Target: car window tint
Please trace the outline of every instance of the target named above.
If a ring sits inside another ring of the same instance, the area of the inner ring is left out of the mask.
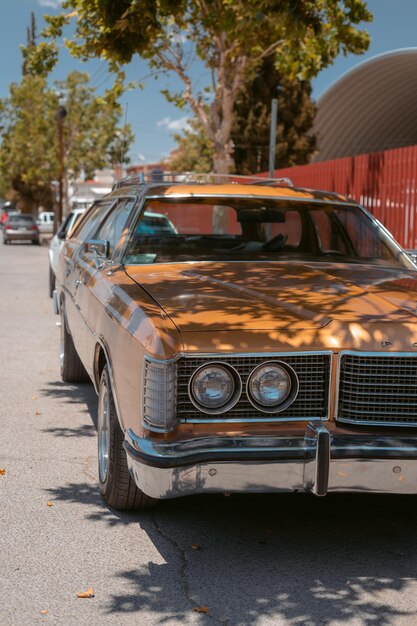
[[[73,215],[71,212],[65,219],[61,225],[58,231],[66,234],[68,229],[68,227],[73,217]]]
[[[71,236],[83,241],[86,240],[102,221],[114,203],[114,198],[110,202],[101,202],[93,205],[90,210],[86,214],[84,219],[79,223],[71,234]]]
[[[196,201],[196,203],[184,202],[169,203],[157,200],[152,200],[147,205],[145,213],[142,215],[139,223],[144,222],[139,228],[145,229],[147,222],[149,225],[149,216],[153,216],[155,225],[157,223],[157,232],[160,233],[162,229],[167,227],[167,219],[176,233],[183,234],[210,235],[215,231],[222,234],[228,234],[232,235],[241,233],[241,228],[238,222],[235,208],[224,204],[221,207],[209,202],[204,203]],[[219,214],[221,211],[221,218]]]
[[[320,250],[326,253],[333,252],[337,252],[341,254],[348,254],[349,250],[346,238],[339,222],[335,217],[335,211],[330,212],[323,210],[312,210],[310,214],[315,226],[317,236]]]
[[[161,234],[174,234],[178,232],[170,220],[165,215],[161,215],[149,212],[145,212],[144,216],[142,218],[137,227],[137,234],[146,234],[151,235],[160,233]]]
[[[383,238],[376,238],[374,234],[375,229],[371,221],[360,219],[360,214],[352,211],[337,212],[337,218],[342,225],[348,235],[357,255],[363,258],[379,258],[388,259],[393,255],[389,248]]]
[[[83,215],[83,213],[74,213],[76,214],[71,215],[71,220],[68,225],[67,230],[66,232],[67,236],[71,236],[71,234]]]
[[[24,223],[24,222],[28,223],[32,223],[34,222],[34,218],[32,216],[28,215],[19,215],[17,216],[13,216],[8,220],[11,222],[17,222]]]
[[[399,254],[388,238],[359,207],[341,206],[324,203],[320,206],[316,203],[301,203],[285,199],[236,197],[226,196],[193,196],[189,198],[165,198],[149,199],[144,210],[129,230],[129,238],[126,245],[123,260],[127,264],[182,262],[202,260],[218,261],[279,260],[289,259],[314,261],[367,262],[395,266],[404,266]]]
[[[301,216],[299,211],[287,211],[285,214],[285,222],[281,223],[273,223],[269,225],[269,232],[268,239],[274,238],[281,234],[282,236],[286,237],[285,245],[288,246],[297,247],[300,245],[302,236],[302,223]]]
[[[105,240],[109,242],[109,255],[112,256],[115,248],[122,234],[131,211],[135,203],[134,199],[126,199],[119,202],[99,227],[95,234],[95,239],[101,240]]]

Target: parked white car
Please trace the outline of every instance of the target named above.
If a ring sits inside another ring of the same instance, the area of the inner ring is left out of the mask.
[[[55,287],[55,277],[58,258],[59,254],[64,242],[80,217],[86,210],[86,208],[77,208],[79,209],[74,209],[68,214],[51,240],[49,248],[49,294],[51,298]]]
[[[38,227],[40,235],[52,235],[53,231],[54,223],[54,212],[40,212],[36,220],[36,223]]]

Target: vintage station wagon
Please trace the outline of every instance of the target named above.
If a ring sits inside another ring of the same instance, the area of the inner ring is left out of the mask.
[[[109,195],[94,204],[78,224],[60,254],[54,303],[61,316],[61,368],[64,381],[92,380],[98,393],[98,462],[100,491],[109,504],[117,508],[145,508],[159,499],[208,492],[267,492],[304,491],[319,495],[337,491],[417,493],[417,267],[385,229],[357,203],[336,194],[294,188],[286,181],[252,181],[248,183],[146,182],[133,178],[120,181]]]

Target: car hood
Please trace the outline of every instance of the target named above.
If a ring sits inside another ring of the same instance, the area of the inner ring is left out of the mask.
[[[190,263],[126,266],[125,271],[135,282],[144,288],[169,316],[180,331],[303,329],[316,329],[324,327],[333,320],[368,323],[388,321],[410,323],[417,321],[417,272],[400,268],[390,268],[368,265],[318,263],[242,262],[228,263],[201,262]]]

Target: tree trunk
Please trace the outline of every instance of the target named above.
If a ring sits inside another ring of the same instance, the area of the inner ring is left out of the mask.
[[[223,133],[218,131],[214,147],[213,168],[214,174],[229,174],[230,169],[233,164],[233,160],[231,155],[232,149],[231,143],[229,139],[230,134],[224,141],[221,140]],[[213,211],[213,233],[218,234],[226,234],[228,231],[228,213],[227,209],[221,206],[214,206]],[[214,175],[214,182],[224,183],[229,181],[223,176],[219,176],[218,180]]]

